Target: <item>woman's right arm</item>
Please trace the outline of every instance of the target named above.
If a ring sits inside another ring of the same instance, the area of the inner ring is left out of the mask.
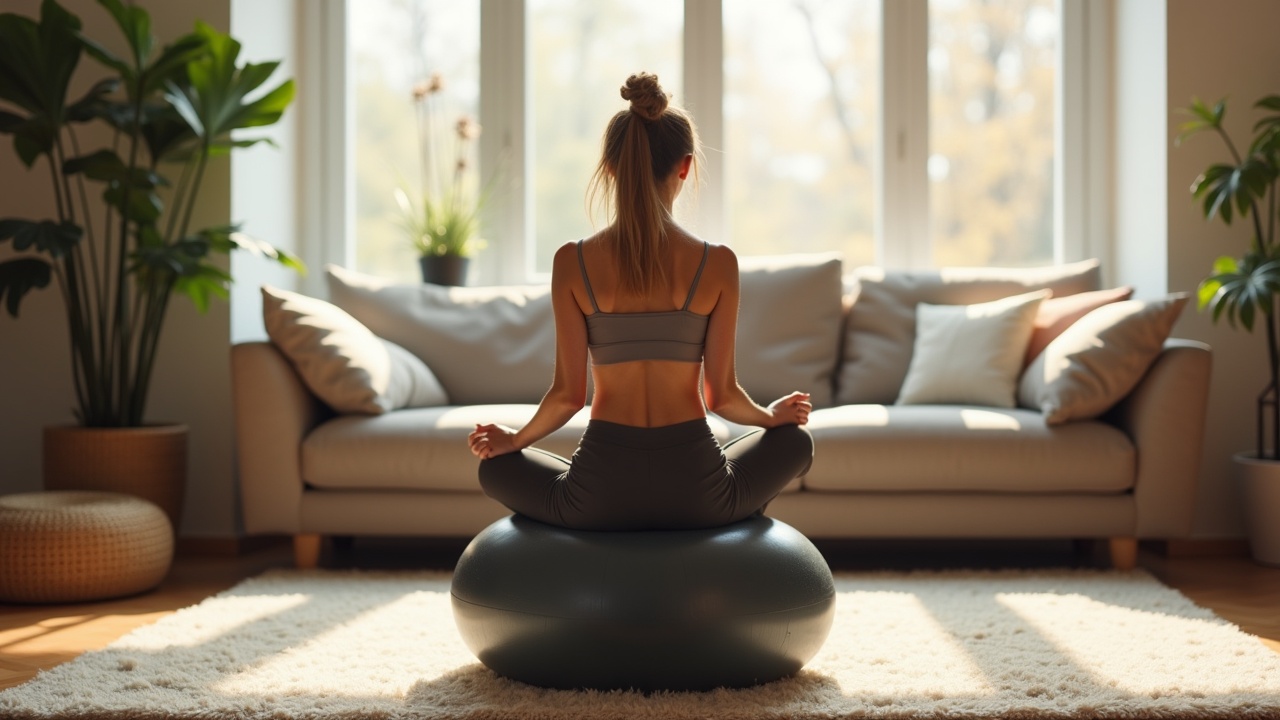
[[[737,257],[730,248],[723,246],[712,246],[713,260],[708,266],[720,294],[709,318],[704,355],[704,400],[708,409],[721,417],[734,423],[768,428],[788,424],[806,424],[811,410],[808,393],[794,392],[775,401],[767,409],[754,402],[737,381],[735,364],[736,334],[740,295]]]
[[[588,342],[585,318],[575,297],[569,277],[579,275],[576,243],[567,243],[558,250],[553,259],[551,290],[556,336],[556,353],[552,384],[529,422],[518,431],[494,424],[478,425],[468,438],[471,453],[482,459],[520,450],[533,444],[563,426],[585,405],[587,388],[588,358]]]

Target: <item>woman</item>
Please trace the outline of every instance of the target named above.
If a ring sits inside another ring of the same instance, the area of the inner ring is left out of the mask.
[[[604,194],[612,200],[613,224],[591,237],[562,246],[554,256],[551,287],[557,343],[553,383],[529,423],[518,431],[494,424],[480,425],[469,436],[470,451],[481,459],[479,474],[484,492],[514,511],[546,523],[586,530],[688,529],[721,525],[755,515],[792,480],[806,472],[813,456],[813,440],[805,428],[811,409],[808,393],[794,392],[765,407],[757,406],[737,382],[734,361],[739,288],[737,258],[728,247],[705,244],[675,223],[671,209],[699,153],[694,125],[684,110],[671,106],[655,75],[642,73],[629,77],[620,92],[631,107],[616,114],[606,129],[602,156],[591,183],[591,198]],[[589,355],[595,388],[590,422],[571,461],[530,446],[563,425],[586,403]],[[720,447],[706,422],[707,408],[729,421],[761,428]]]

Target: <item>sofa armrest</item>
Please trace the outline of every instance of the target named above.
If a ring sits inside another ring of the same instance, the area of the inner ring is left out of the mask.
[[[247,342],[233,345],[231,356],[235,434],[243,519],[247,533],[296,533],[300,531],[300,511],[303,483],[301,472],[301,444],[306,435],[332,412],[309,392],[287,359],[270,342]]]
[[[1168,339],[1161,353],[1135,389],[1109,413],[1108,419],[1130,436],[1136,448],[1137,475],[1134,490],[1136,505],[1136,536],[1142,538],[1165,538],[1184,537],[1190,533],[1201,461],[1211,366],[1211,351],[1208,345],[1190,340]]]

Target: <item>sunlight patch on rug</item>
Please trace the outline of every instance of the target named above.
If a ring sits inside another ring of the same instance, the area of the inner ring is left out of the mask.
[[[205,603],[216,603],[218,607],[217,612],[203,612],[191,618],[191,622],[182,626],[183,634],[176,638],[170,625],[163,620],[155,624],[140,628],[113,643],[111,647],[128,650],[155,651],[181,647],[194,648],[204,646],[237,629],[281,613],[289,612],[308,601],[308,596],[297,594],[240,596],[229,596],[206,600]]]
[[[853,640],[846,642],[829,640],[808,668],[858,668],[858,672],[833,674],[838,679],[843,696],[891,695],[901,691],[938,698],[961,695],[982,696],[994,692],[980,668],[967,653],[961,642],[950,634],[928,610],[916,595],[908,592],[847,591],[838,584],[837,617],[830,636]],[[873,627],[875,634],[895,638],[894,643],[858,642],[858,636],[867,636]],[[927,648],[927,652],[903,652],[904,648]]]
[[[56,718],[474,718],[973,718],[1161,718],[1200,717],[1280,718],[1280,654],[1145,574],[1086,571],[837,574],[836,616],[828,643],[799,676],[759,687],[698,693],[571,692],[539,689],[500,678],[479,664],[462,643],[452,622],[447,573],[274,571],[170,616],[0,694],[0,716]]]
[[[997,600],[1016,614],[1066,660],[1089,672],[1095,684],[1155,698],[1173,693],[1201,699],[1214,692],[1247,690],[1254,685],[1246,652],[1231,643],[1240,631],[1205,611],[1203,619],[1166,614],[1165,603],[1157,599],[1144,609],[1103,602],[1077,594],[1042,594],[998,595]],[[1211,668],[1213,672],[1197,673],[1195,668]]]

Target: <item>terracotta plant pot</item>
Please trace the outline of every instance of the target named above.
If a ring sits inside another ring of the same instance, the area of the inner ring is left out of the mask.
[[[164,510],[176,532],[181,516],[187,469],[188,429],[187,425],[173,424],[126,428],[88,428],[77,426],[52,426],[44,428],[43,447],[43,477],[45,490],[82,490],[125,493],[151,501]]]
[[[419,263],[424,283],[449,286],[461,286],[465,284],[469,262],[469,258],[453,255],[444,255],[442,256],[424,256],[419,258]]]

